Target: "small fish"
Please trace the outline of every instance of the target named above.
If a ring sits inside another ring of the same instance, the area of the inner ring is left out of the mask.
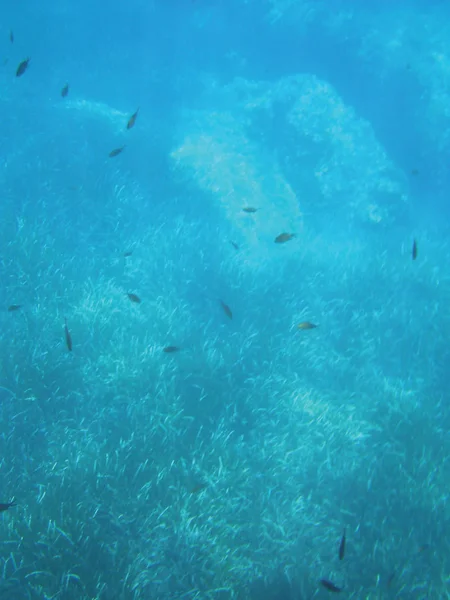
[[[9,311],[7,312],[14,312],[19,310],[23,307],[21,306],[23,305],[13,304],[9,306],[7,310]]]
[[[30,58],[28,58],[24,60],[18,65],[16,72],[16,77],[19,77],[23,75],[27,69],[30,61]]]
[[[168,346],[163,348],[163,352],[168,353],[175,353],[181,350],[181,348],[177,346]]]
[[[190,494],[197,494],[207,488],[207,484],[203,483],[199,483],[194,485],[193,485],[190,490],[189,489]]]
[[[412,260],[416,260],[418,252],[418,249],[416,240],[414,238],[413,242],[412,251]]]
[[[109,154],[109,157],[112,158],[117,156],[122,153],[125,148],[125,144],[124,146],[113,149]]]
[[[258,210],[259,209],[254,207],[248,206],[242,208],[242,211],[248,213],[256,213]]]
[[[7,510],[12,507],[16,506],[16,503],[14,501],[7,503],[0,503],[0,512],[3,512]]]
[[[14,35],[13,30],[10,30],[9,35],[9,37],[10,43],[14,43]]]
[[[239,250],[239,245],[233,241],[231,240],[230,239],[230,244],[232,245],[235,250]]]
[[[137,304],[141,303],[141,299],[136,294],[132,293],[128,293],[126,294],[130,301]]]
[[[67,318],[65,316],[65,323],[64,328],[65,338],[66,344],[68,351],[72,351],[72,340],[70,332],[68,328],[67,322]]]
[[[395,571],[393,572],[391,572],[387,579],[386,587],[389,589],[391,586],[394,580],[396,575]]]
[[[288,242],[289,241],[293,239],[296,235],[297,234],[283,232],[276,237],[274,241],[279,244]]]
[[[343,588],[336,585],[332,582],[329,580],[325,579],[321,579],[320,581],[321,585],[329,591],[334,593],[338,593],[342,591],[344,589]]]
[[[132,114],[127,123],[127,128],[128,130],[132,128],[135,124],[139,112],[139,108],[135,111],[136,112]]]
[[[346,530],[344,529],[342,537],[340,542],[338,556],[339,556],[339,560],[343,560],[345,555],[346,539]]]
[[[226,316],[231,320],[233,317],[232,312],[229,306],[219,299],[220,304]]]
[[[69,85],[70,84],[66,83],[61,90],[61,96],[64,98],[68,96],[69,89]]]
[[[306,322],[302,322],[297,325],[297,329],[302,330],[308,330],[313,329],[318,327],[319,326],[308,321],[304,321]]]
[[[134,251],[131,250],[123,252],[123,256],[125,257],[129,257],[134,253],[132,252]]]
[[[411,173],[414,177],[415,176],[419,175],[419,170],[417,168],[413,168],[411,171]]]

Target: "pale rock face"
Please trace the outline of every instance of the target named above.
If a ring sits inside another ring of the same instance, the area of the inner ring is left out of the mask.
[[[214,99],[211,109],[186,113],[180,124],[178,145],[171,154],[176,167],[187,172],[200,188],[210,194],[217,203],[225,219],[229,221],[239,240],[257,251],[259,260],[273,256],[273,240],[281,232],[300,233],[308,224],[308,214],[337,215],[349,222],[383,226],[393,223],[397,215],[406,209],[407,193],[403,175],[390,160],[369,123],[357,115],[352,107],[345,104],[331,85],[309,74],[283,78],[275,83],[257,82],[239,79],[219,92],[215,88],[215,99],[223,95],[229,108],[226,112],[214,110]],[[282,129],[273,145],[264,128],[275,121],[275,111],[282,112]],[[241,211],[244,206],[255,206],[259,211],[250,215]],[[283,252],[291,253],[293,244],[283,247]]]

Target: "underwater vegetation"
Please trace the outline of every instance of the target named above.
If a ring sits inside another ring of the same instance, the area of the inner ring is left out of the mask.
[[[194,33],[180,43],[185,61],[171,69],[176,28],[157,1],[149,4],[155,53],[107,35],[111,23],[103,22],[98,41],[111,51],[106,62],[87,45],[63,61],[64,52],[37,46],[28,28],[40,15],[25,6],[21,20],[4,14],[1,104],[4,112],[0,235],[1,308],[0,359],[0,573],[0,596],[7,599],[122,600],[298,600],[312,597],[441,599],[448,594],[448,470],[450,411],[448,403],[450,248],[443,215],[416,210],[431,205],[427,176],[446,195],[450,28],[439,8],[358,6],[342,1],[333,13],[324,2],[274,0],[221,3],[196,0],[183,8],[182,28]],[[241,54],[246,45],[229,35],[220,47],[222,24],[231,15],[265,33],[269,50],[281,40],[305,44],[319,34],[326,40],[352,40],[357,63],[380,90],[400,72],[421,89],[420,115],[411,126],[424,145],[423,155],[403,156],[381,130],[372,106],[364,107],[331,69],[284,65],[278,74],[263,71],[254,56],[271,68],[270,55]],[[76,23],[72,7],[60,5],[66,23]],[[138,22],[150,27],[145,7],[136,5]],[[210,67],[219,55],[224,71]],[[197,56],[194,51],[200,37],[206,42]],[[166,84],[173,93],[170,103],[162,91]],[[135,88],[136,72],[145,85]],[[427,35],[416,34],[422,22]]]

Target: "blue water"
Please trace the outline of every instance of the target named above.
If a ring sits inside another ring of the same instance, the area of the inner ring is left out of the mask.
[[[62,598],[87,600],[202,599],[294,600],[329,596],[324,579],[343,589],[340,597],[438,599],[448,594],[448,402],[450,251],[448,242],[449,192],[450,13],[445,2],[383,2],[248,0],[134,0],[130,3],[26,2],[3,7],[0,31],[1,126],[0,319],[0,503],[16,502],[0,516],[0,596],[9,600]],[[340,560],[337,549],[345,530],[347,552]],[[20,78],[15,71],[27,57],[30,65]],[[280,244],[274,240],[287,232],[292,238]],[[126,124],[138,109],[134,127]]]

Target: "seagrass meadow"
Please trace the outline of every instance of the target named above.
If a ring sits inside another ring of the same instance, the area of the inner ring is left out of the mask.
[[[379,3],[300,1],[131,2],[129,6],[62,2],[21,6],[0,8],[0,107],[4,116],[0,135],[0,600],[307,600],[339,597],[354,600],[440,600],[449,597],[450,473],[449,333],[450,329],[449,155],[450,15],[443,3]]]

